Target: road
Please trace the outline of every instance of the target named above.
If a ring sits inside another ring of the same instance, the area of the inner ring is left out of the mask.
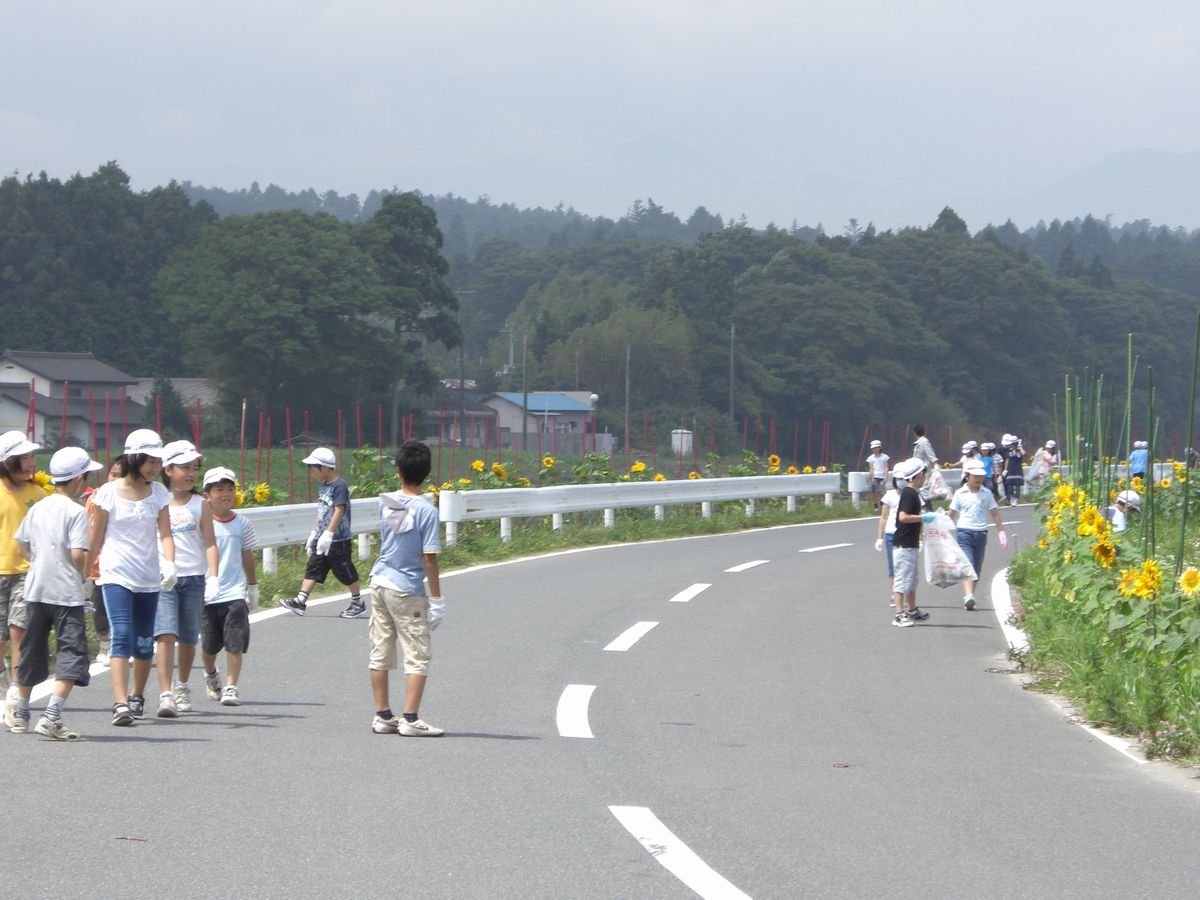
[[[1106,746],[1006,673],[1005,644],[985,589],[976,612],[962,611],[957,592],[922,586],[919,599],[932,618],[913,629],[891,628],[882,558],[873,550],[874,522],[854,521],[596,549],[482,568],[445,577],[448,617],[435,635],[435,659],[422,714],[449,734],[438,741],[372,735],[365,622],[336,619],[340,601],[312,607],[305,618],[272,614],[255,623],[238,709],[208,701],[194,676],[197,712],[178,720],[145,719],[132,729],[111,728],[107,678],[72,696],[67,719],[86,739],[68,746],[29,735],[0,734],[9,787],[4,896],[373,897],[399,893],[431,898],[940,897],[1195,897],[1200,876],[1193,839],[1200,822],[1200,795],[1181,778],[1157,776]],[[1033,537],[1027,507],[1005,512],[1020,540]],[[984,585],[1009,555],[991,540]]]

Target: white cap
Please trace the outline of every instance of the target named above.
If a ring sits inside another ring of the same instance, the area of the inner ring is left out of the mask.
[[[964,464],[962,470],[964,474],[971,475],[986,476],[986,468],[982,462],[973,460]]]
[[[78,447],[65,447],[55,452],[49,461],[49,468],[50,480],[56,484],[68,482],[79,476],[102,469],[102,464],[91,459],[87,452],[83,449]]]
[[[1048,449],[1055,449],[1057,446],[1056,441],[1052,439],[1046,441],[1045,446]]]
[[[964,454],[966,454],[974,449],[973,442],[967,442],[962,445],[961,452]]]
[[[318,465],[330,468],[336,468],[336,457],[331,449],[324,447],[318,447],[308,456],[302,460],[302,464],[309,465]]]
[[[185,440],[178,440],[167,443],[163,448],[163,466],[178,465],[183,465],[202,458],[192,442]]]
[[[996,445],[992,442],[984,442],[980,447],[981,450],[996,450]]]
[[[21,456],[41,449],[40,445],[27,440],[25,433],[14,430],[0,434],[0,461],[13,457]]]
[[[203,483],[202,487],[206,488],[213,484],[223,481],[228,481],[236,484],[237,480],[235,473],[230,469],[226,467],[215,467],[206,471],[203,478]]]
[[[126,455],[144,454],[161,460],[164,455],[163,443],[157,432],[149,429],[137,429],[128,435],[125,442],[124,451]]]
[[[1134,442],[1134,449],[1144,449],[1148,448],[1148,442],[1143,440],[1139,440]]]
[[[1140,496],[1136,491],[1130,490],[1124,490],[1117,494],[1116,501],[1123,503],[1135,509],[1140,511]]]
[[[871,449],[880,448],[882,447],[882,442],[879,440],[872,440],[869,445]]]
[[[963,446],[970,449],[979,449],[979,444],[975,440],[970,440]]]
[[[901,463],[894,468],[893,473],[894,477],[907,481],[911,480],[926,470],[926,465],[924,461],[918,458],[914,457]]]

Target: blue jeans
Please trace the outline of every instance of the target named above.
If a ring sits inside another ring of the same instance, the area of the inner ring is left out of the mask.
[[[982,565],[984,558],[987,540],[987,530],[970,530],[959,528],[956,533],[957,543],[973,566],[978,580],[982,574]]]
[[[139,660],[151,660],[154,655],[154,626],[159,592],[134,592],[123,586],[114,584],[104,584],[102,588],[110,629],[110,656],[118,658],[132,657]]]
[[[885,547],[889,579],[894,577],[893,546],[894,533],[886,533],[884,538],[885,542]]]
[[[175,635],[181,645],[194,646],[198,644],[204,605],[205,575],[179,576],[174,589],[160,591],[154,626],[154,638],[164,635]]]

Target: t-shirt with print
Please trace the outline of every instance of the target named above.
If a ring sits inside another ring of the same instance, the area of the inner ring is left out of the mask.
[[[136,593],[158,592],[162,583],[158,549],[158,513],[170,503],[170,493],[162,483],[152,482],[151,493],[142,500],[129,500],[121,498],[117,492],[121,481],[104,483],[93,495],[92,503],[95,508],[106,510],[108,516],[107,527],[99,558],[104,583],[120,585]]]
[[[87,551],[90,547],[87,512],[84,507],[64,495],[56,493],[47,497],[30,510],[18,528],[15,539],[29,548],[32,558],[25,582],[25,598],[27,602],[36,602],[50,605],[75,607],[84,605],[82,577],[71,561],[71,549]]]
[[[31,481],[24,484],[15,491],[10,491],[5,483],[0,483],[0,575],[13,575],[25,573],[29,567],[29,562],[19,555],[12,537],[29,510],[36,503],[45,499],[47,495],[42,487]]]
[[[982,488],[977,491],[971,491],[969,487],[965,486],[958,489],[952,499],[949,508],[957,513],[956,526],[959,530],[982,531],[987,529],[991,511],[999,508],[992,492]]]
[[[871,454],[866,459],[873,478],[881,479],[886,477],[887,469],[887,464],[891,458],[886,453],[880,453],[879,455]]]
[[[381,495],[381,548],[379,557],[371,571],[371,583],[393,589],[409,595],[424,595],[424,554],[440,552],[439,518],[437,509],[422,496],[413,496],[400,491]]]
[[[168,507],[172,535],[175,548],[175,563],[177,575],[181,577],[207,575],[208,567],[200,525],[203,502],[202,496],[193,494],[189,498],[186,504],[178,505],[172,502]]]
[[[894,547],[915,549],[919,547],[922,524],[920,520],[904,522],[897,519],[897,525],[893,540]],[[923,503],[917,491],[907,484],[900,493],[897,507],[898,513],[906,513],[912,515],[921,515],[923,507]]]
[[[246,599],[248,583],[242,561],[242,552],[257,548],[256,533],[248,518],[234,513],[230,520],[222,521],[214,516],[213,521],[215,543],[218,551],[218,568],[220,588],[217,598],[205,602],[210,605]]]
[[[349,492],[345,480],[338,478],[333,481],[319,486],[317,502],[318,511],[317,530],[318,534],[327,530],[337,506],[345,506],[345,512],[332,536],[335,541],[347,540],[351,539],[351,513]]]

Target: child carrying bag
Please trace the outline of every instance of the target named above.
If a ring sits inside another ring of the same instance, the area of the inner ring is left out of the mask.
[[[923,539],[926,579],[928,583],[943,588],[968,580],[977,580],[977,575],[973,566],[957,543],[955,524],[944,511],[934,512],[934,520],[923,527]]]

